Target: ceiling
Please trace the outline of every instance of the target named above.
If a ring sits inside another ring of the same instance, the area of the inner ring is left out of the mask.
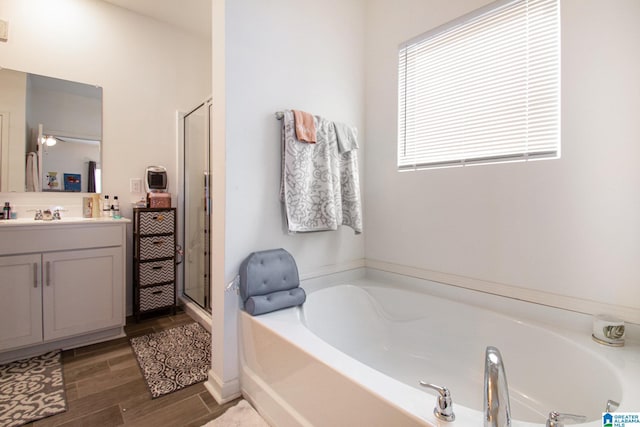
[[[211,37],[211,0],[104,0],[104,1],[129,10],[139,14],[144,15],[179,28],[185,31],[209,38]]]

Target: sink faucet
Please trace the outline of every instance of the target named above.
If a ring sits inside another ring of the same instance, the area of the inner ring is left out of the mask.
[[[501,355],[498,349],[491,346],[487,346],[485,356],[484,387],[484,427],[507,427],[511,426],[511,418],[507,379]]]

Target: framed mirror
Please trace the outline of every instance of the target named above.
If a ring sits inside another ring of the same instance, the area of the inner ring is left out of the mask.
[[[102,88],[91,85],[2,68],[0,72],[0,192],[16,191],[101,192],[102,97]]]

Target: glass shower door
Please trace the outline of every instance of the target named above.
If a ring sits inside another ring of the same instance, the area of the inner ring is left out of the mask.
[[[210,226],[211,208],[209,189],[209,152],[211,103],[207,102],[184,116],[184,194],[184,294],[202,307],[210,311]]]

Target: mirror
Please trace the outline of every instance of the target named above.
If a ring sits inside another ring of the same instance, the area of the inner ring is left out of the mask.
[[[101,192],[100,160],[102,133],[102,88],[86,84],[1,68],[0,73],[0,192],[17,191]]]

